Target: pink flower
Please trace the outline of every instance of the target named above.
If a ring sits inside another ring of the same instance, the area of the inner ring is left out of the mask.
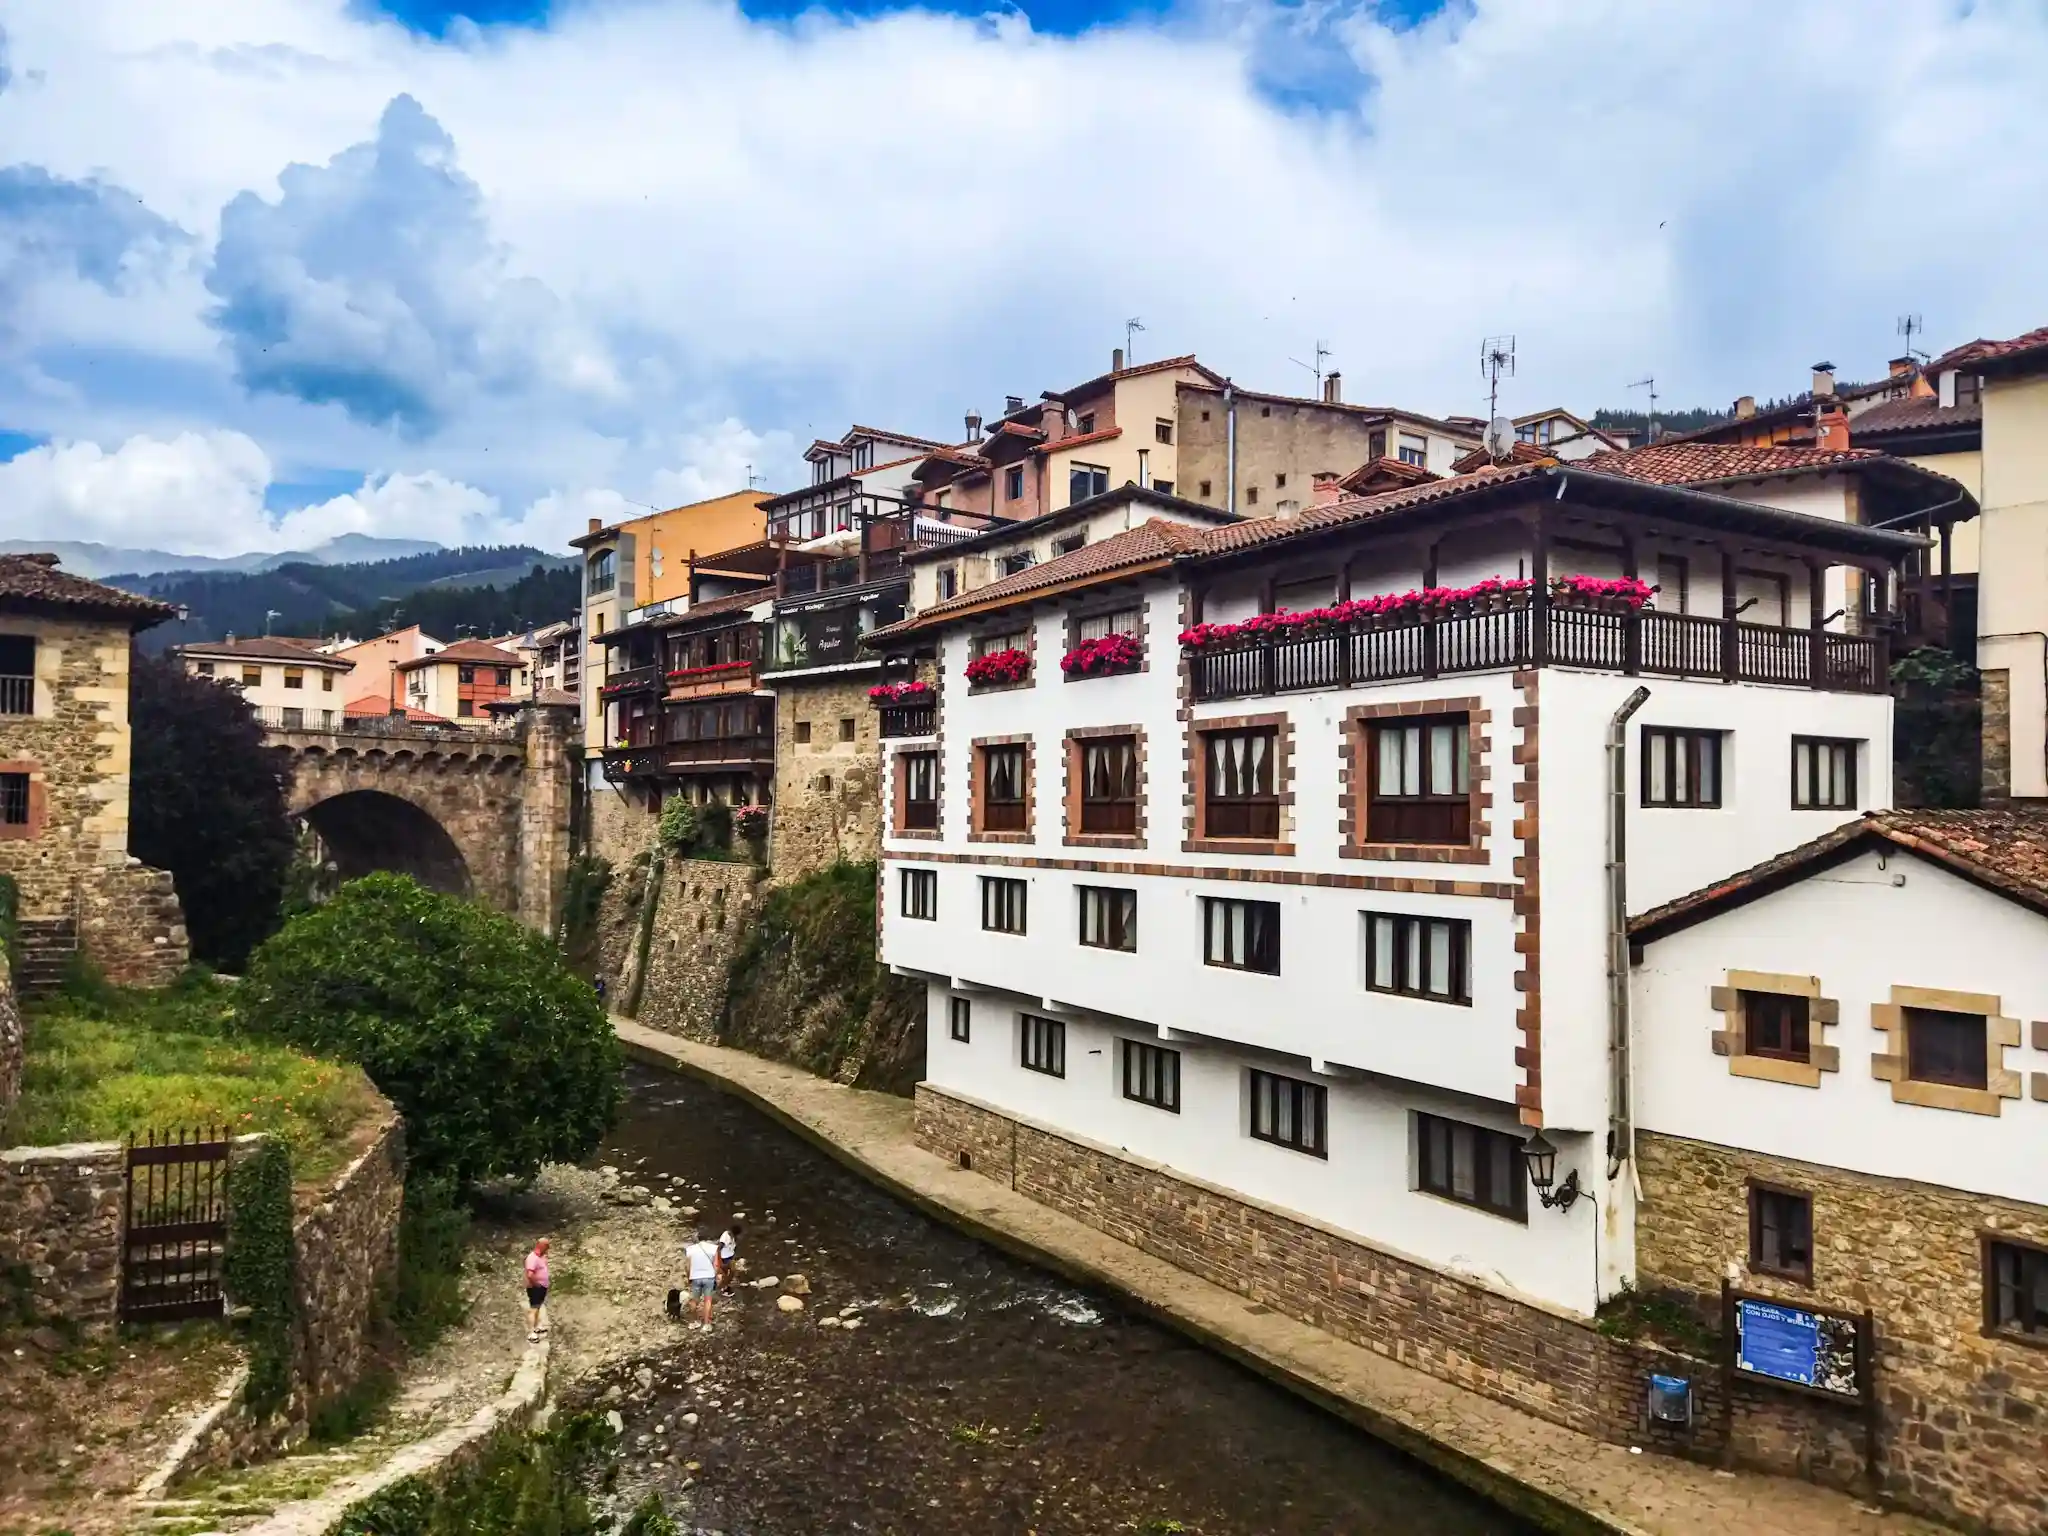
[[[1134,636],[1116,633],[1081,642],[1068,651],[1061,661],[1062,670],[1070,675],[1090,676],[1103,675],[1136,669],[1142,661],[1142,646]]]
[[[1003,685],[1021,682],[1029,676],[1031,661],[1030,653],[1021,649],[1011,648],[977,657],[967,663],[965,675],[970,684],[981,685],[986,684]]]

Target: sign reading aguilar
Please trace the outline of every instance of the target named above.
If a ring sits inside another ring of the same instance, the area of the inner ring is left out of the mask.
[[[1735,1366],[1739,1372],[1805,1387],[1852,1400],[1862,1397],[1864,1389],[1858,1362],[1860,1320],[1841,1314],[1820,1312],[1751,1297],[1733,1299]]]

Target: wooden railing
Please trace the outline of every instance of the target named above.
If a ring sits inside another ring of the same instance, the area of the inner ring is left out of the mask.
[[[664,686],[664,672],[659,664],[650,664],[608,674],[602,688],[602,694],[607,697],[629,692],[657,690]]]
[[[1885,692],[1889,682],[1885,636],[1848,635],[1683,614],[1557,606],[1549,608],[1542,657],[1534,646],[1535,613],[1524,605],[1384,627],[1262,639],[1246,645],[1197,649],[1189,657],[1195,698],[1213,699],[1362,685],[1542,664],[1681,678],[1714,679],[1851,692]]]
[[[882,705],[878,712],[881,737],[885,739],[920,737],[933,735],[936,731],[936,705],[931,702]]]

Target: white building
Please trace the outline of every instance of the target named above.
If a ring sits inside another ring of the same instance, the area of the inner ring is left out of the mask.
[[[322,652],[318,641],[273,637],[230,638],[217,642],[192,643],[179,647],[177,653],[187,672],[235,686],[265,725],[285,729],[336,729],[349,696],[348,680],[356,665],[350,657]]]
[[[1889,800],[1890,711],[1882,637],[1849,633],[1812,599],[1840,563],[1883,577],[1919,540],[1751,502],[1547,464],[1519,464],[1382,496],[1206,530],[1154,520],[918,612],[876,640],[935,652],[942,677],[935,735],[885,742],[884,959],[929,984],[928,1082],[919,1091],[927,1141],[948,1151],[948,1125],[1037,1127],[1075,1148],[1323,1233],[1411,1284],[1442,1274],[1551,1314],[1584,1317],[1629,1271],[1627,1201],[1604,1156],[1615,1105],[1606,872],[1606,731],[1639,683],[1650,693],[1626,728],[1629,909],[1654,906]],[[1496,576],[1534,588],[1469,599],[1462,615],[1263,643],[1229,640],[1182,655],[1182,630],[1426,587],[1463,588]],[[1627,575],[1682,557],[1691,611],[1628,612],[1551,602],[1547,581],[1611,559]],[[1575,1175],[1591,1203],[1546,1211],[1528,1196],[1523,1140],[1538,1127],[1558,1149],[1556,1183]],[[1782,623],[1728,622],[1721,584],[1770,571],[1788,593]],[[1111,632],[1132,637],[1141,670],[1066,677],[1060,660],[1079,643]],[[969,661],[1002,651],[1022,680],[968,682]],[[1794,795],[1793,762],[1823,765],[1819,798]],[[1234,1273],[1248,1260],[1221,1241],[1211,1258]]]

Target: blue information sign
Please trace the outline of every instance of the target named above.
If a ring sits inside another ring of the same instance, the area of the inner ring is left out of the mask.
[[[1858,1328],[1853,1318],[1752,1298],[1735,1299],[1736,1365],[1740,1371],[1848,1397],[1860,1396],[1862,1390],[1857,1366]]]

